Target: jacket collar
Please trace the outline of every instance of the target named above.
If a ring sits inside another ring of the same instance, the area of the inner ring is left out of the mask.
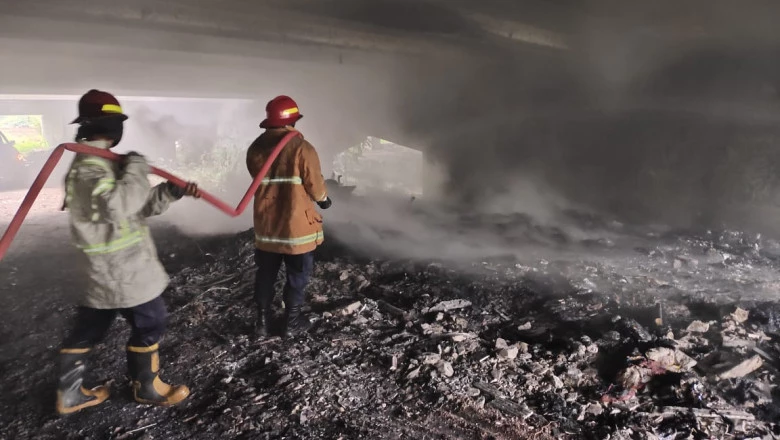
[[[85,145],[102,149],[107,149],[111,148],[113,142],[109,140],[96,140],[90,141],[83,139],[78,141],[78,143]]]
[[[286,135],[291,132],[299,133],[298,134],[299,138],[303,138],[303,136],[301,132],[294,128],[290,128],[284,127],[282,128],[272,128],[266,129],[266,133],[267,133],[274,136],[282,136]]]

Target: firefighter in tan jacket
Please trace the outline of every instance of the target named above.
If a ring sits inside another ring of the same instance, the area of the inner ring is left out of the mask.
[[[165,332],[167,313],[161,295],[168,284],[168,277],[158,258],[145,218],[163,213],[172,202],[186,195],[199,196],[197,186],[191,183],[183,190],[167,182],[151,188],[147,176],[151,169],[142,156],[130,152],[121,164],[93,156],[78,154],[74,160],[67,175],[65,208],[70,211],[70,224],[73,241],[80,250],[80,263],[87,281],[87,289],[83,292],[72,329],[65,339],[59,358],[60,368],[56,409],[61,414],[69,414],[101,403],[108,398],[109,392],[106,386],[89,389],[83,386],[86,359],[93,346],[102,340],[117,314],[121,314],[131,326],[131,334],[127,348],[127,360],[135,401],[164,406],[179,403],[189,395],[189,390],[185,385],[172,386],[162,382],[158,375],[159,368],[158,343]],[[91,90],[79,100],[79,117],[72,122],[80,124],[76,139],[79,143],[103,149],[113,148],[121,140],[125,116],[116,98],[106,92]]]
[[[283,295],[286,318],[285,334],[304,332],[310,328],[311,322],[300,312],[305,300],[305,290],[314,265],[313,250],[324,241],[322,217],[316,209],[315,203],[323,209],[329,208],[332,202],[328,196],[317,153],[313,146],[299,135],[290,140],[279,155],[256,193],[254,202],[255,262],[258,267],[254,293],[258,311],[255,330],[259,336],[270,335],[275,282],[283,261],[286,268],[286,282]],[[295,101],[286,96],[280,96],[270,101],[266,107],[267,117],[259,126],[266,129],[250,146],[247,153],[247,166],[251,177],[255,177],[278,142],[294,128],[295,124],[302,116]]]

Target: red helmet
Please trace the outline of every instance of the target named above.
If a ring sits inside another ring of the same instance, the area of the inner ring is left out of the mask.
[[[121,117],[122,121],[129,118],[123,112],[118,100],[112,95],[103,91],[92,89],[81,97],[78,104],[79,116],[70,123],[81,123],[92,120],[107,117]]]
[[[275,98],[268,102],[266,109],[267,117],[260,125],[261,128],[280,128],[288,125],[292,125],[303,117],[300,113],[297,103],[290,97],[282,95]]]

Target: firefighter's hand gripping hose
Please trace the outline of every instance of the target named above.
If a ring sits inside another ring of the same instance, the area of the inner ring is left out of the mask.
[[[115,161],[121,160],[122,156],[109,151],[76,143],[64,143],[55,148],[39,173],[0,241],[0,261],[3,259],[13,240],[37,197],[62,156],[65,150],[77,153],[92,155]],[[232,217],[237,217],[246,209],[271,166],[287,143],[294,137],[299,135],[297,131],[292,131],[281,139],[268,158],[239,203],[236,208],[232,208],[226,203],[206,191],[200,190],[201,198],[226,214]],[[161,177],[182,188],[186,187],[187,182],[178,177],[158,168],[152,167],[151,173]]]

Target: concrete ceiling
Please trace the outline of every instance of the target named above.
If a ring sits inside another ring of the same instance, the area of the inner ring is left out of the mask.
[[[246,40],[282,43],[314,44],[345,48],[394,51],[410,53],[428,53],[449,48],[477,47],[486,43],[485,37],[496,35],[511,40],[552,47],[566,47],[565,37],[556,33],[534,25],[532,16],[518,22],[503,13],[436,0],[424,1],[396,0],[293,0],[289,1],[267,0],[170,0],[163,2],[148,0],[132,0],[120,2],[107,2],[95,0],[30,0],[22,2],[13,2],[4,7],[3,17],[52,18],[58,21],[92,23],[96,20],[104,24],[142,29],[178,31],[193,34],[229,37]],[[44,36],[51,33],[49,29],[38,27],[24,32],[18,28],[13,31],[23,37]],[[113,41],[112,34],[105,34],[106,41]]]
[[[658,37],[681,39],[739,39],[777,42],[778,33],[774,19],[780,11],[780,4],[771,0],[754,0],[744,3],[722,0],[658,0],[651,2],[627,2],[620,0],[430,0],[165,0],[126,0],[118,3],[95,0],[3,0],[3,17],[46,17],[61,20],[86,21],[97,19],[104,23],[128,25],[144,28],[162,28],[256,40],[317,43],[334,46],[419,52],[446,42],[457,45],[485,43],[488,36],[551,47],[578,46],[577,38],[588,28],[599,27],[623,31],[629,29]],[[417,47],[406,46],[407,42],[415,42]],[[39,28],[35,32],[47,32]]]
[[[101,84],[125,94],[150,95],[245,97],[254,94],[264,96],[265,92],[257,83],[268,78],[284,77],[294,82],[316,69],[320,78],[366,77],[366,71],[351,69],[348,73],[340,66],[369,66],[373,70],[391,68],[400,58],[421,61],[448,61],[491,57],[492,50],[522,50],[561,51],[567,48],[566,36],[535,26],[530,22],[515,22],[490,13],[473,15],[473,11],[436,0],[419,2],[406,1],[298,0],[220,0],[129,0],[121,2],[108,2],[97,0],[30,0],[25,2],[4,1],[0,22],[0,77],[6,93],[79,93],[98,76],[105,78]],[[83,69],[100,59],[101,71],[88,73]]]
[[[398,56],[434,61],[487,59],[517,54],[548,52],[587,58],[613,53],[626,59],[625,51],[635,58],[646,52],[688,45],[724,44],[778,46],[779,36],[773,19],[780,10],[780,3],[763,0],[754,0],[748,6],[720,0],[662,0],[642,3],[611,0],[319,0],[127,0],[118,3],[101,0],[3,0],[0,21],[0,77],[7,93],[76,93],[83,88],[76,67],[96,59],[111,60],[112,66],[105,66],[104,76],[121,77],[127,93],[148,94],[166,90],[173,94],[231,95],[230,88],[191,78],[178,83],[169,79],[185,69],[199,69],[201,78],[235,78],[246,94],[246,77],[258,69],[273,74],[289,74],[287,67],[272,60],[295,61],[321,69],[346,64],[394,64]],[[134,75],[140,65],[145,67],[144,79]]]
[[[437,1],[323,0],[129,0],[118,2],[95,0],[27,0],[22,2],[4,1],[0,22],[0,79],[4,94],[57,94],[78,95],[90,88],[103,88],[124,96],[186,96],[266,99],[284,91],[303,99],[308,110],[329,116],[318,118],[323,128],[344,122],[342,113],[372,116],[352,119],[355,125],[376,125],[367,132],[384,136],[380,129],[382,117],[371,103],[392,101],[399,63],[435,65],[445,74],[492,59],[497,52],[550,57],[569,50],[566,35],[534,25],[531,16],[519,21],[490,9],[474,9],[467,3]],[[419,70],[425,81],[441,82],[427,66]],[[342,137],[353,139],[357,134],[351,133]]]
[[[398,87],[410,87],[414,90],[437,90],[419,98],[420,102],[454,93],[474,83],[495,89],[499,81],[524,82],[516,73],[536,69],[528,83],[566,71],[613,88],[659,83],[654,77],[690,63],[687,47],[730,47],[731,52],[761,47],[761,54],[773,53],[780,45],[774,19],[780,11],[780,2],[754,0],[747,4],[718,0],[659,0],[641,3],[618,0],[126,0],[117,3],[103,0],[0,0],[0,80],[5,94],[80,94],[92,87],[108,89],[121,95],[253,98],[262,101],[285,90],[319,104],[307,107],[324,116],[322,131],[344,120],[332,107],[355,116],[374,111],[366,102],[391,102]],[[379,135],[381,116],[353,122],[376,125],[369,133]],[[399,75],[399,65],[408,62],[416,68]],[[695,78],[701,68],[695,62],[689,77]],[[497,63],[511,61],[508,73]],[[551,81],[542,87],[553,91],[557,86]]]

